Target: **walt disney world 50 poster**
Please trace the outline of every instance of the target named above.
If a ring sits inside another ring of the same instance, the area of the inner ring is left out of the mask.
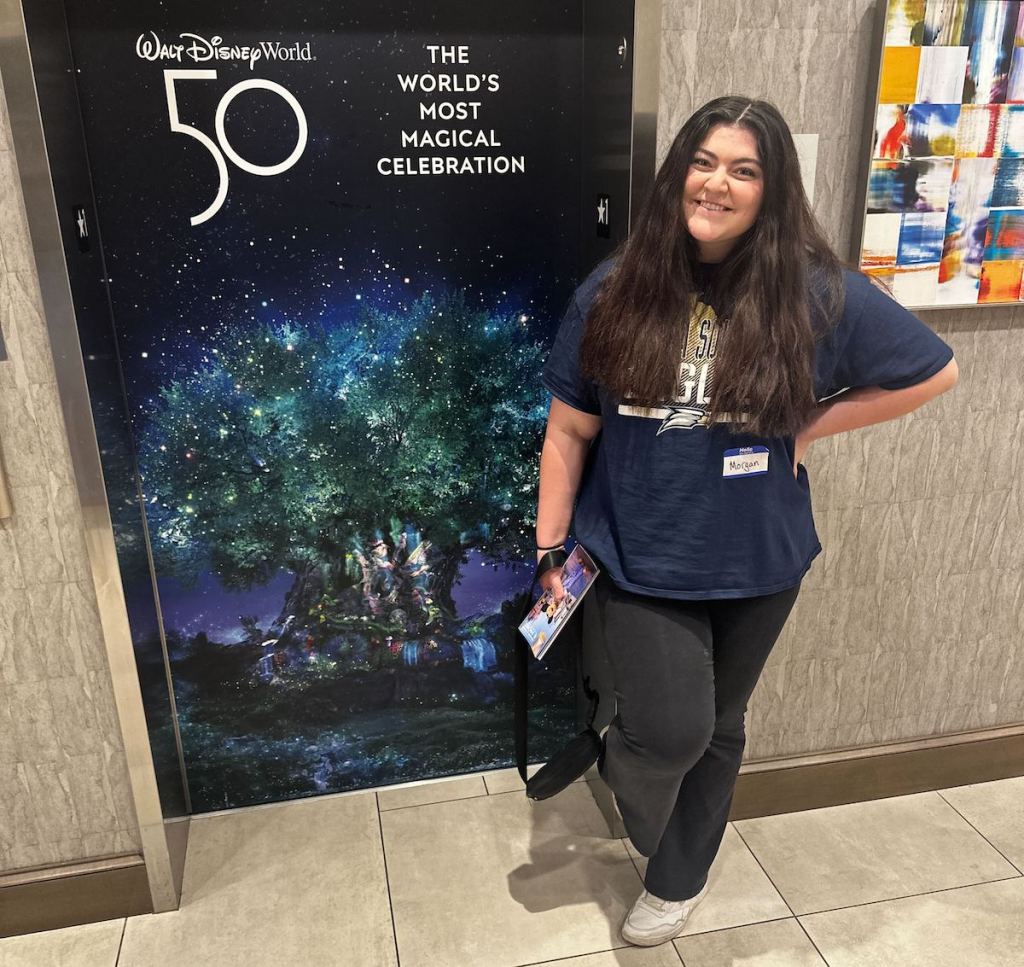
[[[509,765],[511,754],[511,598],[529,583],[538,448],[548,405],[539,370],[579,271],[580,3],[436,4],[417,12],[400,2],[292,4],[68,0],[67,9],[121,369],[163,627],[132,627],[139,653],[163,630],[194,812]],[[572,682],[566,669],[539,670],[534,752],[550,752],[573,718]],[[124,538],[118,547],[127,595],[150,593],[146,546]],[[94,411],[103,447],[102,394],[94,388]]]

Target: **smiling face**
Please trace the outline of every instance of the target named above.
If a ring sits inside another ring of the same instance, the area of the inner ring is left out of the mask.
[[[719,124],[711,128],[691,160],[684,187],[683,212],[687,229],[696,241],[701,261],[712,262],[722,261],[740,238],[754,223],[760,210],[763,192],[763,174],[755,136],[748,128]]]

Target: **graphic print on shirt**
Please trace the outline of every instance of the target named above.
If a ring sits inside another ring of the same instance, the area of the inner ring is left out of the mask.
[[[719,330],[718,318],[714,308],[698,300],[691,314],[681,359],[676,395],[662,406],[646,407],[633,404],[627,399],[617,408],[620,415],[662,420],[657,435],[672,429],[692,429],[696,427],[707,427],[709,423],[708,407],[710,402]]]

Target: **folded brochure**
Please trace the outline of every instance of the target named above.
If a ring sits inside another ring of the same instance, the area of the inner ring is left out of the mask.
[[[561,601],[556,602],[550,589],[543,592],[519,627],[535,657],[541,659],[566,623],[599,573],[592,559],[581,545],[576,545],[560,571],[565,595]]]

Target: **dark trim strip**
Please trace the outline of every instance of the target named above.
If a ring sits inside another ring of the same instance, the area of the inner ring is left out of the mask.
[[[735,791],[730,821],[898,796],[1024,775],[1024,725],[1002,729],[950,737],[913,743],[841,752],[820,756],[752,763],[742,769]]]
[[[18,870],[6,873],[0,873],[0,889],[45,881],[132,867],[143,863],[144,859],[141,853],[129,853],[95,859],[50,866]]]
[[[0,887],[0,938],[143,914],[152,913],[153,908],[145,864],[139,858],[138,862],[92,872],[53,876],[51,871],[37,871],[38,879]]]

